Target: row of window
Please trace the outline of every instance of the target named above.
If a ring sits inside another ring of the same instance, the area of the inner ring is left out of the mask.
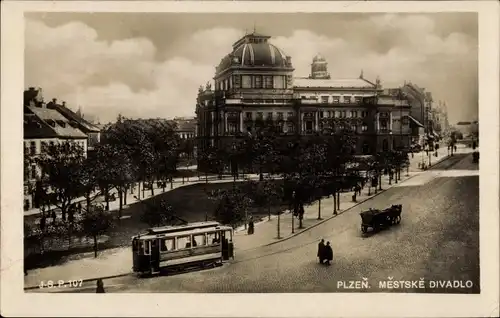
[[[245,88],[252,89],[250,88],[261,89],[283,89],[289,86],[287,82],[289,81],[288,77],[281,75],[232,75],[232,76],[222,80],[216,81],[216,90],[228,90],[234,88]]]
[[[294,123],[290,122],[284,123],[280,121],[277,125],[279,132],[294,132]],[[230,122],[228,122],[226,131],[229,133],[235,133],[239,131],[239,124]],[[386,119],[379,119],[379,131],[389,131],[389,121]],[[313,120],[308,120],[307,117],[304,123],[304,131],[312,131],[315,121]],[[368,131],[368,124],[364,123],[360,127],[362,133]],[[359,131],[359,126],[353,123],[350,127],[353,131]],[[408,117],[403,117],[403,126],[408,125]],[[319,130],[322,131],[324,126],[322,122],[319,122]],[[247,130],[251,129],[251,125],[247,125]]]
[[[366,111],[322,111],[318,113],[320,118],[364,118],[368,116],[370,112]],[[266,112],[266,116],[264,118],[264,112],[256,112],[256,119],[273,119],[274,117],[273,112]],[[245,112],[245,119],[249,120],[253,120],[253,112]],[[277,120],[284,120],[284,112],[277,112]],[[287,118],[294,117],[294,112],[287,112]],[[233,117],[237,117],[237,113],[231,113]]]
[[[195,136],[195,134],[193,133],[181,133],[179,134],[181,139],[183,139],[194,138]]]
[[[362,102],[362,97],[357,96],[353,98],[350,96],[321,96],[320,100],[322,104],[335,103],[340,103],[342,99],[343,104],[344,103],[350,103],[354,100],[355,101],[353,102],[358,104]],[[302,99],[307,99],[307,97],[302,95]]]
[[[221,243],[221,235],[216,232],[215,233],[211,233],[195,235],[182,236],[169,238],[165,238],[157,240],[151,240],[152,244],[154,244],[158,241],[160,245],[160,251],[163,252],[186,249],[194,247],[207,246],[217,245]],[[142,240],[138,240],[133,242],[133,250],[139,249],[139,251],[144,250],[145,255],[150,253],[150,246]],[[231,238],[228,239],[231,241]]]
[[[25,141],[24,144],[24,152],[30,155],[35,155],[39,153],[43,153],[46,152],[47,147],[52,146],[50,147],[54,146],[55,142],[53,141],[48,142],[44,141],[40,141],[40,148],[38,151],[36,141]],[[85,141],[81,141],[77,140],[79,141],[74,141],[71,143],[75,143],[82,148],[85,149]]]

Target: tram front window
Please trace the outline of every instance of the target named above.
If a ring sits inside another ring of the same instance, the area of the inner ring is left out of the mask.
[[[142,241],[138,241],[138,248],[137,252],[140,254],[142,254],[144,250],[144,241],[140,240]]]
[[[229,231],[225,231],[225,238],[229,241],[227,242],[232,242],[232,231],[228,230]]]

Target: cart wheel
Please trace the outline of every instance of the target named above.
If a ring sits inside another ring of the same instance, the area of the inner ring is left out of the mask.
[[[399,215],[397,218],[397,224],[400,224],[401,218]]]
[[[365,226],[361,226],[361,229],[363,233],[366,233],[367,231],[367,227]]]

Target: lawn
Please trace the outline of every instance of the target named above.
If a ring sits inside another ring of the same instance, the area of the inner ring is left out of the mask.
[[[98,246],[100,250],[124,246],[129,246],[131,237],[147,229],[149,226],[141,221],[141,216],[145,209],[158,205],[161,200],[164,200],[173,207],[173,213],[177,216],[189,222],[204,221],[207,217],[209,220],[213,219],[215,204],[208,196],[209,192],[216,189],[229,189],[235,186],[231,181],[226,183],[215,183],[195,184],[177,188],[157,195],[142,202],[137,202],[127,206],[123,209],[122,214],[123,218],[116,222],[115,226],[110,230],[108,240]],[[92,241],[87,242],[76,237],[70,249],[68,246],[68,239],[62,239],[52,239],[51,247],[47,247],[43,255],[36,253],[28,253],[26,260],[26,264],[27,268],[34,268],[54,265],[63,262],[71,255],[86,252],[92,251]],[[254,207],[249,210],[256,220],[267,215],[267,208],[260,212],[258,208]],[[271,213],[275,214],[287,208],[286,204],[277,204],[271,207]],[[243,181],[238,181],[236,186],[242,186]],[[155,190],[156,193],[163,190]],[[119,213],[115,211],[112,213]]]

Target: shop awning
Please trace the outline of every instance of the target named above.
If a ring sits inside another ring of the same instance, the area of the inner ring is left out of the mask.
[[[425,126],[413,117],[412,116],[408,116],[411,121],[418,126],[419,126],[423,128]]]

